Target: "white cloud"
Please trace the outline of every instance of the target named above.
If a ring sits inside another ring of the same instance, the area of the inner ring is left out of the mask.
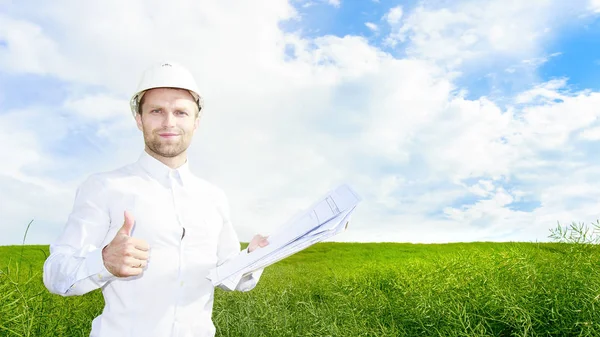
[[[403,10],[401,5],[394,7],[389,10],[384,17],[388,23],[388,24],[393,25],[397,25],[400,21],[402,17],[403,13]]]
[[[517,97],[517,102],[536,102],[539,103],[523,108],[521,116],[523,123],[518,136],[519,142],[523,145],[527,144],[537,150],[553,149],[567,151],[573,146],[569,144],[572,133],[592,126],[599,116],[598,106],[600,105],[600,93],[585,91],[577,93],[562,92],[565,82],[553,80],[537,87]]]
[[[22,169],[27,166],[36,164],[40,160],[39,146],[35,132],[26,129],[10,121],[17,118],[17,114],[4,114],[0,116],[0,143],[3,144],[5,158],[9,158],[9,160],[5,160],[0,168],[0,173],[12,176],[17,176]],[[15,137],[17,134],[19,138]]]
[[[48,186],[47,181],[40,184],[19,180],[0,174],[0,184],[3,192],[0,196],[0,214],[2,214],[3,222],[1,227],[4,233],[0,240],[0,244],[18,244],[22,242],[28,223],[33,220],[25,244],[47,242],[56,238],[58,234],[56,225],[66,220],[69,211],[75,194],[74,187],[68,188],[58,185]]]
[[[567,2],[557,0],[511,1],[496,0],[485,2],[467,0],[452,3],[449,7],[441,7],[435,2],[427,5],[421,4],[405,16],[401,23],[388,20],[392,30],[386,41],[388,45],[395,46],[399,43],[408,42],[407,52],[414,56],[438,61],[449,67],[459,67],[474,61],[490,63],[491,60],[514,61],[543,56],[543,44],[552,37],[553,29],[560,28],[566,21],[577,17],[577,9],[582,10],[583,0]]]
[[[7,215],[0,244],[21,242],[22,229],[32,215],[47,226],[34,228],[32,234],[37,242],[49,242],[66,218],[76,186],[88,173],[115,168],[136,159],[143,145],[127,103],[143,69],[152,61],[174,56],[196,74],[208,105],[189,155],[194,171],[224,188],[230,198],[234,221],[243,241],[256,232],[266,233],[339,182],[349,182],[365,198],[342,240],[435,242],[514,239],[543,240],[555,221],[577,217],[588,219],[594,216],[591,198],[573,208],[566,207],[585,185],[600,191],[598,171],[585,170],[586,159],[562,149],[573,149],[574,134],[589,140],[597,128],[598,92],[568,92],[566,79],[543,83],[517,97],[514,107],[504,108],[486,98],[466,99],[454,82],[456,74],[446,70],[440,60],[485,53],[488,47],[510,54],[512,48],[526,47],[527,60],[536,60],[536,49],[512,33],[523,29],[525,37],[545,27],[539,19],[549,7],[541,2],[528,24],[515,10],[528,11],[531,5],[510,3],[505,10],[496,2],[482,7],[469,4],[445,11],[420,9],[407,15],[388,13],[387,19],[403,28],[412,43],[411,58],[398,59],[369,44],[367,40],[358,36],[304,38],[280,31],[278,23],[297,14],[285,1],[242,2],[232,7],[217,1],[198,4],[187,2],[155,3],[110,1],[95,5],[61,2],[19,8],[18,12],[4,14],[0,37],[9,47],[0,49],[0,69],[18,74],[29,72],[49,76],[69,84],[70,90],[59,105],[44,108],[37,105],[0,114],[0,139],[12,160],[0,167],[0,188],[10,189],[12,196],[0,198],[1,212]],[[512,210],[514,203],[522,200],[538,200],[542,205],[533,212]],[[65,146],[75,139],[85,139],[93,145]],[[558,160],[543,156],[547,150],[559,151]],[[285,58],[286,46],[293,46],[295,59]],[[569,186],[579,186],[567,195],[559,192]],[[475,197],[476,201],[459,205],[456,201]],[[486,12],[498,9],[498,19]],[[520,183],[510,186],[515,176]],[[49,210],[38,205],[52,205]]]
[[[37,24],[22,20],[14,19],[5,15],[0,14],[0,20],[3,24],[0,27],[0,40],[4,41],[5,48],[0,49],[0,62],[3,66],[3,70],[9,73],[28,73],[47,74],[49,64],[53,67],[59,67],[60,57],[56,43],[45,35],[42,28]]]
[[[586,140],[595,141],[600,140],[600,127],[594,127],[582,131],[579,135],[580,138]]]
[[[530,59],[526,59],[521,61],[525,65],[537,67],[547,62],[551,57],[555,57],[560,55],[563,53],[557,52],[545,57],[538,57]]]
[[[327,0],[329,4],[334,6],[335,7],[340,7],[341,3],[341,0]]]
[[[465,207],[465,211],[461,211],[451,207],[444,209],[450,218],[462,222],[468,220],[472,221],[480,219],[485,216],[496,216],[511,213],[504,206],[508,205],[514,200],[512,196],[502,189],[495,191],[490,199],[480,200],[476,204]]]
[[[122,117],[124,112],[129,104],[129,100],[120,99],[104,94],[96,94],[80,98],[72,99],[70,98],[65,101],[63,106],[65,110],[72,112],[73,116],[91,120],[100,121],[117,117]]]
[[[252,76],[252,69],[245,68],[242,59],[259,65],[279,60],[283,50],[279,44],[283,35],[276,26],[279,20],[295,17],[297,12],[285,1],[266,2],[270,6],[262,6],[260,2],[240,3],[230,9],[214,3],[199,4],[188,2],[166,4],[159,1],[121,3],[115,0],[93,5],[74,3],[64,0],[51,4],[23,5],[23,11],[30,19],[46,23],[46,27],[22,19],[1,21],[8,22],[0,32],[0,38],[8,40],[8,47],[4,52],[0,51],[0,66],[4,69],[28,69],[35,73],[52,75],[64,80],[105,87],[118,95],[128,95],[139,79],[132,75],[140,73],[153,60],[174,57],[200,74],[214,74],[215,78],[200,77],[200,85],[208,90],[216,84],[232,77],[239,73]],[[172,21],[156,17],[158,13],[164,18],[171,17],[182,25],[185,21],[186,29],[175,29]],[[236,41],[236,45],[226,44],[217,51],[203,46],[219,45],[224,41]],[[238,54],[237,50],[252,50],[257,52]],[[69,32],[59,38],[56,32]],[[110,17],[111,24],[106,24],[105,19]],[[240,24],[231,25],[232,20]],[[252,34],[247,28],[252,26]]]
[[[533,103],[536,99],[540,99],[546,102],[564,98],[564,96],[557,90],[564,88],[567,82],[567,79],[563,78],[561,79],[556,79],[540,84],[533,88],[517,95],[515,99],[516,103]]]
[[[492,181],[488,180],[479,180],[478,183],[467,187],[470,193],[471,193],[478,196],[485,197],[489,196],[493,191],[494,190],[494,186]]]
[[[378,26],[375,24],[370,22],[366,22],[365,25],[368,28],[372,31],[376,32],[377,30],[378,32]]]
[[[589,0],[589,8],[592,12],[596,13],[600,13],[600,0]]]

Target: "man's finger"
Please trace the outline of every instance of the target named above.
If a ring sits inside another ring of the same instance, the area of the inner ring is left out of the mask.
[[[131,256],[136,259],[141,260],[148,260],[149,258],[149,252],[144,250],[136,249],[132,254]]]
[[[140,268],[128,266],[123,266],[121,269],[121,277],[137,276],[138,275],[142,273],[143,273],[143,268]]]
[[[135,238],[131,238],[130,242],[131,241],[133,243],[135,248],[139,250],[146,251],[150,250],[149,249],[149,244],[144,240]]]
[[[120,230],[119,229],[119,233],[129,236],[131,236],[131,232],[133,228],[135,222],[132,214],[127,211],[124,211],[124,223]]]
[[[124,266],[132,268],[145,268],[145,266],[147,266],[148,261],[143,259],[139,259],[132,257],[128,257],[124,259],[123,264]]]

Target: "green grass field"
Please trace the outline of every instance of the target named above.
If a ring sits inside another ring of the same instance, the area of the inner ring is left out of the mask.
[[[600,336],[600,257],[598,246],[560,243],[472,243],[440,245],[319,243],[266,269],[258,286],[249,293],[229,293],[217,289],[213,318],[217,327],[217,336]],[[67,298],[49,294],[42,284],[41,269],[48,250],[48,246],[0,246],[0,336],[88,336],[92,319],[101,312],[103,301],[100,291],[95,291],[84,296]]]

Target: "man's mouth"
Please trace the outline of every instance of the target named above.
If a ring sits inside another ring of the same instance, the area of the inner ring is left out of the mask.
[[[160,133],[159,135],[164,138],[173,138],[177,136],[179,136],[179,134],[173,133]]]

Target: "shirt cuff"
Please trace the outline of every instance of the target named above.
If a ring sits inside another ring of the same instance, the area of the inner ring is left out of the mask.
[[[104,263],[102,255],[102,251],[104,247],[90,251],[86,257],[86,262],[87,272],[90,277],[99,285],[97,286],[102,286],[109,281],[116,279],[117,277],[110,273],[107,269]]]
[[[239,282],[235,286],[230,289],[229,287],[222,284],[217,287],[227,291],[235,290],[244,292],[251,290],[256,287],[264,268],[260,269],[256,270],[245,276],[241,278]],[[238,256],[241,256],[249,254],[248,247],[243,249],[238,252]]]

